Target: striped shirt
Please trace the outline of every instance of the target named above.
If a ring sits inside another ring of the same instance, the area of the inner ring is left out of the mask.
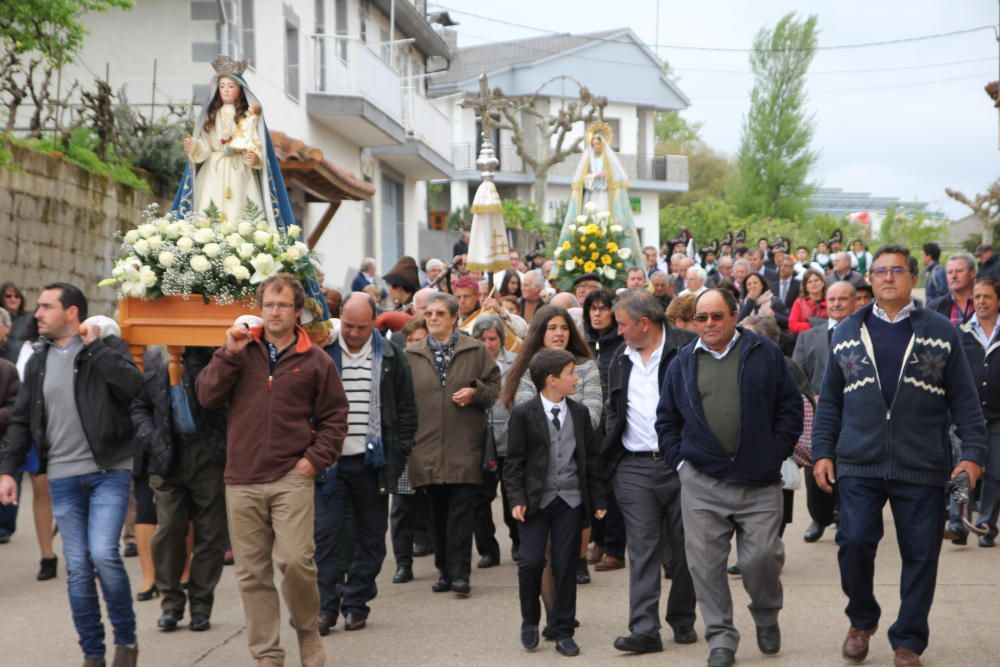
[[[373,352],[371,338],[369,339],[357,354],[353,354],[343,344],[342,349],[342,368],[341,379],[349,403],[348,426],[348,434],[344,442],[342,456],[356,455],[365,453],[370,411]]]

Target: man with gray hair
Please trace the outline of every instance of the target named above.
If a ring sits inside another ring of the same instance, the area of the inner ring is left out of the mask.
[[[831,285],[836,282],[849,282],[856,288],[866,283],[864,277],[858,272],[851,268],[851,256],[846,252],[841,251],[833,254],[832,260],[833,264],[833,270],[828,279],[828,284]]]
[[[519,299],[519,314],[529,325],[537,309],[544,305],[542,298],[542,292],[547,286],[545,276],[541,270],[536,269],[525,273],[522,288],[522,298]]]
[[[656,411],[666,370],[679,349],[694,339],[693,333],[668,326],[661,303],[645,290],[634,289],[623,292],[613,305],[619,329],[625,343],[614,354],[608,366],[606,417],[606,435],[601,454],[601,469],[613,487],[624,517],[629,561],[630,634],[616,638],[614,647],[633,654],[663,651],[658,610],[661,586],[661,541],[669,540],[672,555],[668,568],[672,581],[667,607],[666,619],[673,629],[675,642],[685,644],[695,642],[695,594],[685,555],[680,500],[680,485],[676,471],[668,464],[660,447],[655,427]]]
[[[708,289],[706,285],[707,273],[704,268],[694,265],[687,269],[686,275],[685,288],[679,295],[692,294],[697,296]]]
[[[360,270],[351,283],[351,292],[358,292],[363,291],[366,286],[376,284],[376,262],[374,258],[367,257],[362,260]]]
[[[973,302],[973,285],[976,275],[976,260],[970,253],[962,251],[955,253],[949,257],[946,263],[946,271],[948,292],[928,304],[928,308],[946,316],[956,327],[966,323],[975,313]]]
[[[681,292],[685,287],[686,273],[688,268],[694,264],[693,259],[681,253],[676,253],[671,256],[671,268],[675,285],[675,293]]]
[[[709,276],[708,282],[711,283],[710,287],[718,287],[727,279],[732,279],[733,264],[734,260],[729,255],[723,255],[718,260],[716,264],[716,272]]]
[[[438,283],[436,282],[446,268],[445,264],[442,260],[435,258],[430,258],[425,265],[425,271],[428,281],[428,286],[433,289],[437,289]]]

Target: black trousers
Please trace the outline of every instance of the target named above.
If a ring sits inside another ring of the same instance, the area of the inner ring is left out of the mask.
[[[520,541],[520,560],[518,564],[519,594],[523,626],[538,626],[541,615],[540,595],[543,570],[546,565],[546,546],[550,536],[552,547],[552,569],[555,582],[555,595],[552,606],[548,613],[548,628],[554,640],[573,637],[576,612],[576,567],[579,556],[581,535],[580,522],[581,507],[572,508],[559,497],[545,507],[535,512],[519,525]]]
[[[592,541],[603,547],[608,555],[624,560],[627,543],[624,518],[613,491],[609,488],[606,492],[607,512],[604,518],[600,520],[591,519],[592,531]]]
[[[471,556],[476,504],[481,491],[481,484],[433,484],[425,487],[430,500],[435,554],[435,565],[443,578],[453,581],[458,580],[469,581],[471,570]]]
[[[391,504],[390,527],[393,552],[397,566],[412,566],[414,544],[428,545],[432,543],[431,515],[428,497],[423,490],[418,489],[414,495],[393,495]]]
[[[838,504],[838,494],[836,485],[832,494],[828,494],[819,488],[814,479],[812,467],[806,467],[804,471],[807,503],[807,508],[811,518],[818,524],[825,527],[833,523],[835,510]]]
[[[492,503],[496,496],[498,483],[502,486],[503,482],[497,475],[490,473],[484,473],[484,480],[481,488],[482,492],[476,506],[475,526],[474,533],[476,550],[481,556],[492,555],[499,561],[500,553],[500,547],[496,539],[496,527],[493,519],[492,508]],[[511,516],[509,503],[505,489],[502,489],[500,494],[503,507],[503,516],[513,547],[517,548],[519,544],[518,522]]]

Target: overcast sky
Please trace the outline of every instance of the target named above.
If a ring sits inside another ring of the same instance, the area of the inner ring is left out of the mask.
[[[753,82],[747,53],[680,49],[675,46],[750,48],[758,28],[773,24],[788,11],[818,15],[819,49],[810,69],[808,88],[817,126],[813,144],[821,156],[811,176],[819,185],[925,201],[956,219],[968,211],[943,194],[946,186],[972,193],[981,191],[1000,174],[997,114],[982,86],[998,78],[998,44],[992,30],[871,47],[822,50],[826,47],[909,38],[994,25],[999,21],[996,0],[841,0],[836,2],[809,0],[703,0],[699,2],[563,0],[445,0],[428,4],[449,9],[458,25],[459,47],[541,35],[541,30],[580,33],[628,26],[672,64],[680,78],[679,85],[692,102],[684,117],[704,122],[702,136],[709,145],[732,155],[737,148]]]

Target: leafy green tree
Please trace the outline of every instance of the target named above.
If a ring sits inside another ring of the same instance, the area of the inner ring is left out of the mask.
[[[35,53],[41,55],[48,64],[57,66],[70,62],[82,46],[87,31],[79,19],[83,13],[89,11],[103,12],[113,8],[131,9],[135,0],[3,0],[3,10],[0,14],[0,49],[18,54]]]
[[[794,13],[788,13],[772,29],[762,28],[756,35],[750,60],[755,79],[748,116],[744,120],[742,137],[736,160],[739,178],[733,189],[732,198],[738,212],[744,216],[767,217],[801,220],[806,217],[812,185],[806,179],[819,154],[809,148],[815,125],[813,118],[806,110],[806,75],[817,45],[817,17],[811,16],[803,22],[797,21]]]
[[[881,224],[878,239],[880,244],[898,244],[907,247],[913,252],[919,255],[920,248],[926,243],[939,241],[947,236],[947,224],[946,220],[929,218],[924,212],[918,212],[912,215],[904,211],[889,209]]]

